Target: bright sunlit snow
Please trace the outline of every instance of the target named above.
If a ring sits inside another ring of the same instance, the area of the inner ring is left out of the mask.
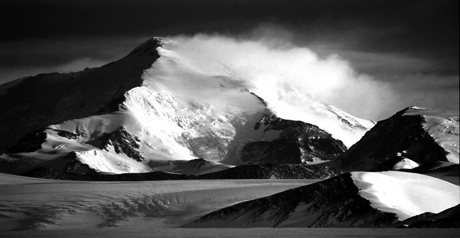
[[[352,177],[356,186],[360,189],[359,194],[371,202],[371,206],[384,212],[395,213],[401,221],[426,212],[437,213],[459,204],[460,202],[460,187],[453,184],[430,176],[412,173],[389,171],[387,172],[352,172]]]

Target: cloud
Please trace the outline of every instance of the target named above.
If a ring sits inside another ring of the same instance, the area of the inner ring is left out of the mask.
[[[372,76],[357,73],[349,62],[337,55],[331,54],[325,57],[320,57],[310,49],[298,46],[286,41],[272,37],[264,38],[258,33],[256,39],[242,37],[238,38],[218,35],[209,35],[199,34],[194,36],[176,36],[172,38],[176,45],[175,51],[189,59],[189,64],[196,68],[212,74],[221,74],[225,72],[234,78],[251,82],[259,89],[258,93],[280,110],[289,105],[297,105],[304,102],[304,108],[316,100],[330,104],[357,116],[373,119],[380,119],[383,110],[397,103],[398,97],[393,89],[387,83],[375,80]],[[303,100],[298,99],[301,94]]]

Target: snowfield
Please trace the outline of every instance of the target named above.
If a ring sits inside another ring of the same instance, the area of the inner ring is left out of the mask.
[[[0,174],[0,233],[13,230],[83,230],[116,229],[120,227],[124,229],[136,229],[143,226],[150,229],[159,228],[170,228],[177,227],[208,212],[239,202],[273,194],[288,189],[311,183],[318,180],[210,180],[123,182],[93,182],[71,181],[57,181],[31,178],[5,174]]]
[[[399,220],[402,221],[411,217],[427,212],[438,213],[459,204],[460,202],[460,187],[451,183],[429,176],[414,173],[410,173],[391,171],[386,172],[352,172],[352,177],[356,186],[360,189],[359,194],[371,202],[371,206],[382,211],[397,214]]]

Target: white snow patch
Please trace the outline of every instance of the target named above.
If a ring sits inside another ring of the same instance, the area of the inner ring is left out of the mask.
[[[81,163],[87,164],[90,168],[94,169],[99,172],[108,173],[120,174],[121,173],[143,173],[152,171],[145,164],[136,161],[124,155],[120,155],[115,153],[111,147],[108,152],[100,150],[93,150],[76,152],[77,158]]]
[[[352,178],[355,185],[360,189],[359,194],[364,198],[370,201],[372,207],[385,212],[395,213],[400,221],[427,212],[438,213],[460,203],[459,186],[453,184],[430,176],[413,173],[400,172],[394,171],[386,172],[352,172]]]
[[[420,166],[419,164],[414,161],[407,158],[405,158],[400,161],[393,166],[393,170],[409,169],[413,169]]]

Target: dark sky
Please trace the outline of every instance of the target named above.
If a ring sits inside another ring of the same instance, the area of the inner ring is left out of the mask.
[[[321,55],[337,54],[349,61],[358,72],[368,74],[379,80],[388,82],[407,96],[404,103],[459,110],[459,0],[266,0],[133,0],[129,1],[113,0],[74,0],[70,1],[54,0],[1,0],[0,5],[0,28],[2,32],[0,40],[0,83],[43,72],[79,70],[87,66],[98,66],[121,57],[149,37],[201,33],[216,33],[230,36],[253,38],[258,36],[282,38],[300,46],[309,47]]]

